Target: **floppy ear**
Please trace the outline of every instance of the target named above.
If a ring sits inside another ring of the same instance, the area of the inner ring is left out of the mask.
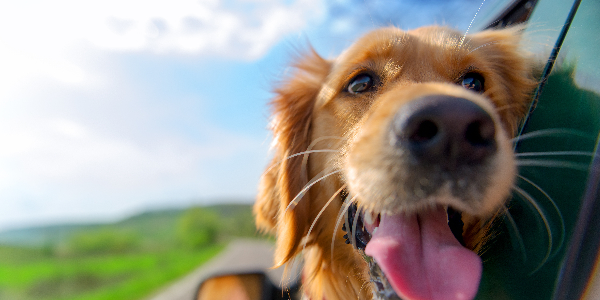
[[[291,259],[298,251],[298,247],[302,238],[308,232],[308,225],[310,202],[308,198],[296,200],[297,204],[290,205],[291,201],[298,195],[308,182],[306,168],[302,168],[303,155],[289,158],[293,154],[306,151],[310,143],[311,121],[314,103],[324,81],[330,71],[330,63],[319,56],[315,51],[311,52],[298,60],[294,67],[291,78],[283,82],[275,91],[276,96],[271,103],[273,113],[272,128],[274,135],[274,147],[275,155],[267,170],[261,179],[258,196],[254,208],[257,226],[263,230],[277,234],[276,264],[281,265]]]
[[[505,123],[506,129],[511,134],[516,133],[517,125],[525,115],[531,103],[532,93],[538,83],[533,77],[535,61],[530,53],[525,50],[522,44],[524,38],[522,25],[499,30],[487,30],[473,35],[473,40],[478,40],[480,45],[473,51],[474,53],[481,52],[486,61],[498,76],[494,79],[498,84],[486,93],[490,92],[490,97],[498,100],[497,106],[505,108],[498,111]]]

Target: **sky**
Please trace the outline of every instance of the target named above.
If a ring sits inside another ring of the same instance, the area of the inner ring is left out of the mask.
[[[393,25],[406,29],[432,24],[442,24],[465,31],[481,5],[483,12],[500,0],[461,0],[248,0],[152,1],[130,0],[50,0],[3,1],[0,5],[0,230],[42,224],[114,220],[149,209],[235,201],[253,202],[260,176],[268,161],[270,141],[268,103],[274,83],[280,78],[295,52],[311,45],[324,57],[332,58],[359,36],[376,27]]]

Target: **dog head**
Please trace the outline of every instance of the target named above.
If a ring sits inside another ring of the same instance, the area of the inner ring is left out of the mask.
[[[466,36],[444,27],[426,27],[407,32],[394,28],[384,28],[367,34],[334,60],[325,60],[313,52],[298,61],[291,77],[278,88],[273,103],[274,159],[263,176],[255,208],[258,226],[277,235],[276,262],[281,265],[303,251],[307,276],[305,291],[315,299],[340,299],[382,297],[412,299],[470,299],[476,295],[481,274],[481,262],[476,253],[486,241],[487,227],[492,219],[501,212],[517,173],[510,140],[528,108],[530,95],[535,83],[531,78],[531,68],[519,45],[519,29],[488,31]],[[344,244],[343,233],[338,229],[340,222],[346,223],[347,240],[352,240],[356,249]]]

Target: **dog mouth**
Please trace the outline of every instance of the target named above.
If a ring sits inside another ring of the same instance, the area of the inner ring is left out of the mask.
[[[482,270],[481,259],[475,253],[464,247],[462,236],[463,225],[460,213],[452,209],[439,206],[414,214],[401,214],[372,213],[361,211],[354,202],[348,209],[344,226],[346,242],[358,249],[368,263],[371,280],[374,286],[374,299],[403,299],[407,300],[420,299],[473,299],[477,293]]]

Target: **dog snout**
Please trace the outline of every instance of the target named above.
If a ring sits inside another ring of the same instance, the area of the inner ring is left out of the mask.
[[[394,116],[391,132],[391,141],[394,147],[406,151],[420,164],[433,164],[438,165],[445,169],[451,170],[462,165],[479,164],[496,152],[497,148],[495,137],[496,133],[495,123],[490,114],[477,104],[472,101],[462,98],[444,95],[430,95],[416,99],[402,108]]]

